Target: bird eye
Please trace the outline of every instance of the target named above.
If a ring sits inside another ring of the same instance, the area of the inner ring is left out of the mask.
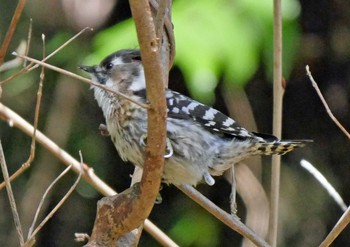
[[[113,68],[114,64],[112,63],[108,63],[104,66],[106,70],[109,70]]]

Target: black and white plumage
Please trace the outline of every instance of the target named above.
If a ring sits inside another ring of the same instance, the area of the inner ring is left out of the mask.
[[[238,124],[231,118],[212,108],[174,91],[166,88],[166,99],[168,111],[167,122],[167,142],[171,153],[165,162],[163,179],[165,183],[194,185],[204,180],[208,185],[213,185],[215,181],[212,176],[220,175],[234,164],[251,155],[282,155],[298,147],[303,147],[306,141],[282,141],[273,136],[249,132]],[[147,134],[147,113],[145,109],[126,99],[97,87],[93,87],[95,97],[104,114],[108,131],[115,146],[123,160],[127,160],[138,166],[143,166],[145,155],[145,138]],[[140,102],[146,102],[146,89],[144,73],[139,50],[122,50],[112,54],[104,59],[98,66],[81,66],[80,68],[89,73],[93,81],[103,84],[109,88],[120,92]]]

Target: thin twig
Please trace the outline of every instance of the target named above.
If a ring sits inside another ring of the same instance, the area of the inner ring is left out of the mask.
[[[326,247],[333,243],[333,242],[337,237],[345,228],[350,222],[350,208],[349,206],[342,216],[338,221],[331,231],[320,245],[320,247]],[[320,90],[309,69],[309,67],[307,64],[306,68],[307,74],[309,77],[313,87],[314,87],[325,108],[329,116],[342,132],[350,139],[350,134],[337,119],[333,114],[329,107]]]
[[[36,144],[35,137],[38,123],[42,93],[43,83],[45,76],[44,71],[44,67],[42,67],[37,95],[37,100],[35,109],[34,124],[34,129],[32,137],[31,145],[30,154],[27,160],[15,173],[11,175],[10,180],[11,182],[16,179],[19,175],[29,168],[31,164],[35,157],[35,150]],[[43,59],[45,59],[45,37],[46,36],[42,35],[43,45]],[[5,186],[5,182],[0,183],[0,190]]]
[[[41,61],[44,62],[46,61],[52,57],[60,51],[77,38],[85,32],[88,31],[93,31],[93,28],[87,27],[85,27],[79,32],[71,38],[66,41],[66,42],[61,45],[51,53],[44,59]],[[29,69],[28,71],[30,71],[38,67],[37,65]]]
[[[9,180],[9,176],[6,163],[5,157],[3,151],[2,145],[0,139],[0,162],[1,168],[6,185],[7,192],[10,204],[13,217],[16,229],[19,236],[20,244],[22,247],[24,243],[24,241],[22,227],[20,221],[18,213],[17,208],[12,189],[11,184]]]
[[[53,182],[52,182],[46,190],[41,199],[37,208],[32,224],[29,230],[27,238],[27,243],[31,237],[32,238],[34,230],[35,225],[41,209],[44,202],[48,194],[56,183],[72,168],[72,165],[68,166]]]
[[[326,247],[330,246],[337,237],[345,228],[349,223],[350,221],[350,207],[347,208],[347,209],[338,221],[331,231],[323,241],[320,245],[319,247]]]
[[[320,171],[319,171],[309,162],[305,160],[301,160],[300,165],[310,173],[314,176],[314,177],[322,186],[322,187],[326,189],[329,194],[344,212],[346,211],[347,207],[339,193],[336,190],[328,181],[323,175]]]
[[[27,169],[31,166],[30,165],[29,163],[24,163],[18,170],[9,177],[9,181],[11,182],[13,181],[21,174]],[[5,181],[4,180],[1,184],[0,182],[0,190],[2,190],[6,185]]]
[[[27,241],[29,243],[47,222],[57,211],[64,203],[72,193],[75,189],[79,182],[81,178],[81,176],[83,172],[83,163],[81,163],[79,175],[74,183],[65,195],[59,202],[45,218],[33,232],[29,237]],[[43,202],[49,191],[52,187],[65,173],[69,171],[72,166],[70,166],[63,172],[57,177],[49,187],[45,193],[43,197],[42,201]],[[41,205],[42,207],[42,203],[41,202]]]
[[[70,155],[51,140],[39,131],[37,131],[36,136],[36,140],[46,149],[56,157],[64,164],[68,165],[72,165],[73,170],[78,173],[80,169],[80,163]],[[0,103],[0,119],[4,119],[6,121],[11,122],[11,125],[18,128],[28,136],[32,136],[34,128],[27,122],[17,114],[11,110]],[[103,181],[94,173],[93,169],[84,164],[84,171],[85,171],[82,175],[85,181],[92,185],[97,191],[106,196],[111,196],[116,194],[118,192],[115,191]],[[150,220],[146,219],[144,225],[145,230],[161,244],[164,246],[177,246],[175,242],[171,239],[153,223]]]
[[[87,83],[92,86],[98,87],[106,91],[117,95],[122,97],[139,106],[143,108],[147,109],[150,107],[147,105],[137,101],[130,97],[124,94],[117,91],[115,91],[107,87],[97,83],[93,82],[93,81],[86,78],[78,75],[71,72],[52,65],[26,56],[20,55],[14,52],[12,54],[16,56],[17,56],[45,67],[55,71],[73,78],[81,81]]]
[[[25,162],[29,165],[34,160],[35,156],[35,147],[36,143],[35,139],[37,128],[39,118],[41,99],[42,99],[42,95],[43,83],[45,76],[45,71],[43,66],[40,74],[40,78],[39,85],[37,93],[37,100],[35,110],[34,124],[34,128],[31,145],[30,155],[27,161]],[[43,51],[43,59],[45,59],[45,52],[46,54],[45,45],[45,35],[43,34],[42,33]]]
[[[281,0],[274,0],[274,68],[273,75],[274,79],[273,94],[273,134],[279,138],[281,137],[282,133],[282,102],[284,90],[282,86],[282,21],[281,4]],[[280,156],[276,155],[272,157],[271,178],[271,194],[270,215],[269,234],[268,239],[271,246],[275,247],[277,244],[278,218],[279,208],[280,175]]]
[[[333,114],[328,105],[322,94],[322,93],[312,75],[309,69],[309,67],[307,64],[306,68],[307,74],[309,78],[312,83],[312,85],[315,89],[326,110],[329,116],[342,132],[346,135],[349,140],[350,138],[350,134],[344,127],[337,119]]]
[[[23,53],[27,56],[29,52],[31,42],[32,34],[32,25],[33,21],[31,17],[30,19],[28,31],[27,40],[27,46],[25,52]],[[27,63],[26,59],[25,61],[24,59],[23,66],[24,67],[26,67]]]
[[[0,49],[0,65],[2,65],[4,61],[5,56],[7,52],[7,50],[11,41],[16,28],[18,22],[22,13],[26,0],[19,0],[14,14],[11,21],[10,25],[3,42]]]
[[[52,57],[53,56],[58,52],[61,50],[75,39],[85,32],[86,31],[90,30],[91,31],[94,29],[87,27],[83,29],[78,33],[64,43],[60,46],[54,51],[46,57],[43,61],[45,61]],[[0,87],[4,84],[16,78],[25,73],[34,69],[38,67],[37,65],[33,66],[36,63],[32,62],[31,63],[22,69],[17,73],[2,81],[0,81]]]

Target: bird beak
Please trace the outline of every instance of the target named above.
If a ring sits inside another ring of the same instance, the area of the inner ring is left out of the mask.
[[[95,66],[89,66],[81,65],[79,66],[78,67],[78,68],[88,73],[90,73],[90,74],[95,72]]]

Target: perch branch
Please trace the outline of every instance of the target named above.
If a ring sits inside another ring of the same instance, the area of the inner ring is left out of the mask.
[[[270,245],[253,231],[240,221],[238,217],[229,214],[218,207],[194,188],[186,185],[177,186],[180,190],[197,203],[209,212],[214,216],[232,229],[253,242],[257,246],[265,247],[269,247]]]
[[[147,98],[149,102],[149,107],[147,112],[148,120],[146,154],[141,181],[117,196],[105,198],[99,201],[97,214],[92,234],[88,244],[85,246],[114,246],[114,240],[120,238],[127,233],[140,226],[149,215],[154,205],[155,200],[158,194],[163,172],[166,131],[166,109],[164,81],[160,50],[160,39],[157,37],[150,6],[148,0],[129,0],[130,8],[135,22],[140,48],[145,73]]]

